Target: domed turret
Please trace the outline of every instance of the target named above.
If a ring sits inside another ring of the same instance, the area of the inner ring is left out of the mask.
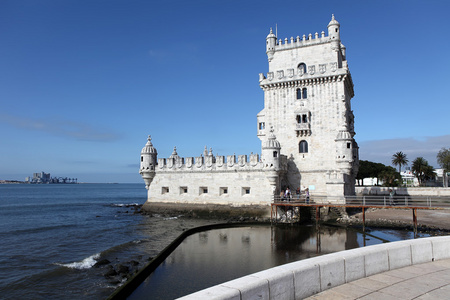
[[[145,182],[147,190],[149,186],[155,175],[155,170],[157,162],[157,152],[156,148],[154,148],[151,142],[151,137],[149,134],[147,144],[142,148],[141,154],[140,167],[140,171],[139,171]]]
[[[269,35],[266,38],[266,53],[268,57],[268,60],[270,63],[273,58],[275,51],[276,42],[277,38],[275,34],[273,32],[271,27]]]
[[[279,169],[280,165],[279,159],[281,146],[279,142],[276,138],[273,132],[273,128],[272,127],[268,136],[267,140],[264,141],[262,145],[262,160],[264,163],[266,167],[273,167],[277,170]]]
[[[344,128],[339,131],[335,140],[336,144],[336,158],[338,162],[351,162],[354,160],[353,155],[353,139],[351,133],[345,128]]]
[[[335,19],[334,14],[332,15],[332,19],[329,23],[327,27],[328,27],[328,34],[330,39],[333,43],[333,47],[334,49],[338,49],[340,45],[340,25],[338,21],[336,20]]]

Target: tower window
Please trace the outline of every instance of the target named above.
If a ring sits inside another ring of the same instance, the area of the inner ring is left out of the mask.
[[[305,63],[301,63],[298,65],[298,69],[299,75],[302,75],[306,73],[306,65]]]
[[[143,156],[141,156],[141,162],[143,162]]]
[[[351,147],[351,143],[347,143],[347,148],[350,149]]]
[[[265,123],[264,122],[260,122],[259,125],[259,130],[264,130],[265,128]]]
[[[220,190],[220,195],[228,194],[228,188],[226,187],[221,187]]]
[[[307,97],[307,88],[303,88],[303,89],[298,88],[296,91],[296,99],[306,99]]]
[[[299,146],[299,153],[308,153],[308,144],[305,140],[301,140],[303,141],[300,141]]]
[[[296,117],[297,123],[301,124],[302,123],[308,123],[308,114],[298,114]]]
[[[274,158],[278,157],[278,152],[277,151],[273,151],[273,156]]]
[[[242,190],[241,195],[246,195],[250,194],[250,187],[242,187]]]

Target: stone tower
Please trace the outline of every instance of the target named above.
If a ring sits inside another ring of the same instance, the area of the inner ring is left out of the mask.
[[[311,193],[335,199],[345,195],[355,195],[355,178],[359,165],[358,146],[354,139],[354,117],[351,107],[351,100],[354,95],[353,84],[346,57],[345,48],[340,41],[340,25],[333,16],[328,25],[328,37],[324,32],[288,38],[278,40],[271,29],[266,39],[266,50],[269,66],[267,76],[260,74],[260,86],[264,92],[264,109],[257,115],[258,135],[264,147],[274,133],[280,144],[280,155],[287,155],[288,167],[286,175],[282,180],[281,185],[288,186],[292,189],[309,187]],[[268,131],[273,127],[273,134]]]
[[[151,137],[149,134],[148,139],[146,144],[141,151],[140,168],[139,172],[144,180],[147,190],[156,174],[157,156],[157,150],[153,146],[151,142]]]

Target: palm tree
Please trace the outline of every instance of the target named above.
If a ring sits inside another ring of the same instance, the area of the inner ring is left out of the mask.
[[[419,180],[419,184],[422,185],[425,181],[426,179],[430,179],[436,176],[435,173],[434,168],[428,164],[427,160],[426,160],[422,157],[417,157],[412,163],[412,168],[411,168],[414,174],[418,179]]]
[[[406,154],[405,154],[401,151],[396,153],[392,156],[392,163],[395,167],[396,166],[398,165],[399,169],[399,173],[401,173],[401,167],[402,165],[405,166],[407,165],[408,161]]]

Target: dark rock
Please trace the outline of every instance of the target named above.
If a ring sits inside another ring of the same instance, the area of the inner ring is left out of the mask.
[[[98,261],[94,264],[95,265],[93,267],[97,268],[103,265],[106,265],[112,263],[107,259],[102,259]]]
[[[108,278],[113,277],[117,275],[118,275],[118,274],[115,269],[114,269],[111,265],[109,269],[104,275],[104,277]]]
[[[140,262],[134,260],[130,261],[130,263],[132,266],[136,266],[140,264],[138,263]]]
[[[122,282],[121,281],[117,279],[113,279],[108,282],[112,285],[118,285]]]
[[[129,267],[124,265],[119,264],[119,265],[116,266],[117,273],[120,274],[125,274],[129,273]]]

